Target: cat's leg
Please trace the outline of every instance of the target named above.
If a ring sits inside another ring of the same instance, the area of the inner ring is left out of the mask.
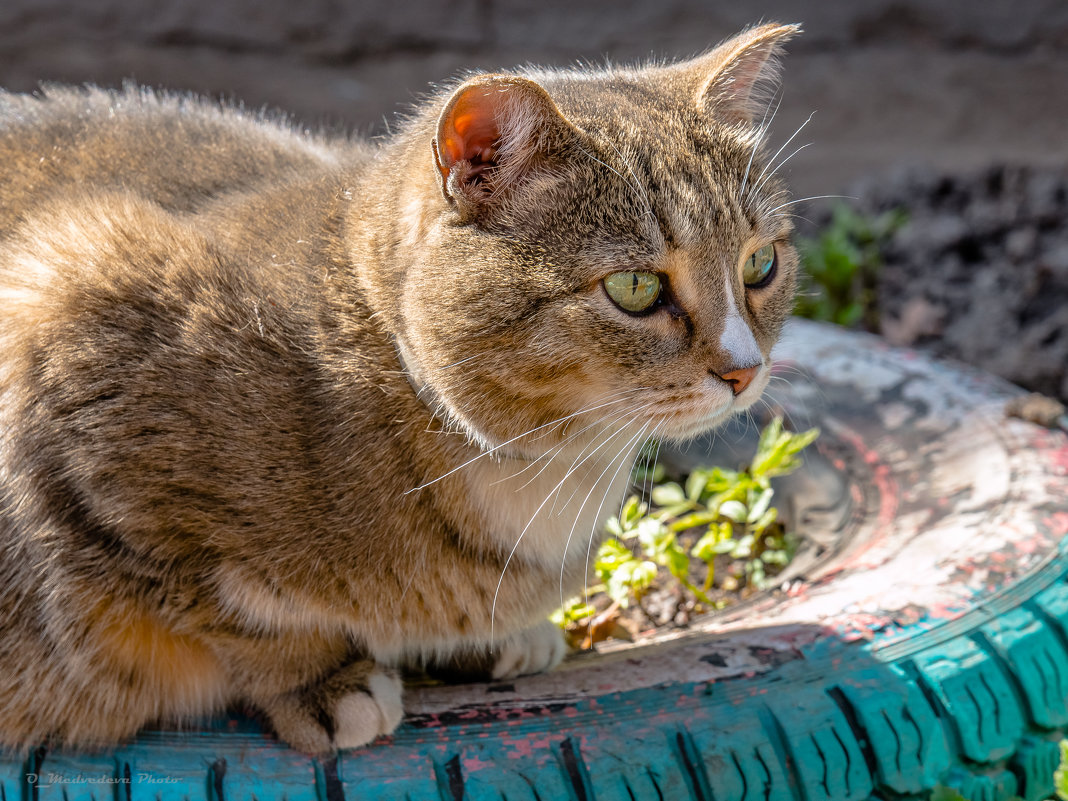
[[[558,664],[566,652],[566,646],[560,628],[547,620],[502,639],[492,646],[470,646],[434,660],[426,667],[433,676],[450,681],[504,679],[548,671]]]
[[[347,665],[317,684],[261,702],[279,737],[293,747],[309,753],[321,753],[364,745],[380,735],[389,735],[399,724],[403,716],[401,680],[396,671],[381,666],[370,660],[360,660]]]
[[[504,679],[547,671],[558,665],[566,652],[566,646],[561,629],[550,621],[546,620],[536,625],[512,635],[493,650],[494,662],[491,672],[492,679]]]

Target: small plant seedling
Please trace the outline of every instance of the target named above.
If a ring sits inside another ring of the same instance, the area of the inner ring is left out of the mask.
[[[592,622],[607,602],[597,603],[597,595],[606,596],[614,613],[636,606],[644,612],[643,600],[651,591],[669,588],[694,611],[718,610],[728,602],[724,595],[765,589],[794,555],[797,539],[783,529],[772,501],[774,493],[770,480],[799,468],[801,452],[818,437],[818,429],[795,433],[784,430],[781,418],[773,419],[763,431],[749,469],[736,470],[719,467],[699,467],[673,481],[647,459],[641,460],[633,475],[635,486],[652,485],[648,505],[635,495],[628,498],[618,515],[605,522],[607,537],[598,550],[593,567],[599,583],[567,602],[551,619],[588,643]]]
[[[1068,740],[1062,740],[1059,745],[1061,757],[1060,764],[1054,774],[1054,786],[1057,797],[1063,801],[1068,801]]]
[[[860,326],[870,331],[877,331],[879,322],[876,304],[877,283],[882,266],[881,250],[893,235],[908,219],[902,210],[889,211],[873,218],[859,214],[843,204],[834,207],[830,226],[816,238],[802,238],[797,242],[804,268],[795,312],[800,316],[847,326]]]

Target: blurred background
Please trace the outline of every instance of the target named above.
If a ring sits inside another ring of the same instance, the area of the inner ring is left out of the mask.
[[[1068,180],[1068,3],[1058,0],[821,0],[738,3],[719,0],[413,0],[375,3],[352,0],[4,0],[0,7],[0,87],[28,92],[49,81],[117,86],[125,79],[285,110],[300,123],[377,134],[432,84],[470,68],[495,69],[516,64],[564,65],[694,55],[756,21],[801,22],[806,33],[791,43],[785,62],[784,94],[771,139],[776,149],[814,110],[816,114],[794,144],[813,143],[782,168],[798,196],[848,194],[848,211],[833,216],[827,201],[801,208],[803,235],[811,238],[816,268],[828,274],[807,289],[816,315],[876,330],[898,343],[917,344],[976,363],[1050,394],[1068,397]],[[841,266],[842,258],[868,263]]]

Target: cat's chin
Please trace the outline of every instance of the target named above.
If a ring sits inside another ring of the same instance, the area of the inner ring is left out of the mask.
[[[760,392],[752,394],[752,400],[744,401],[736,400],[732,403],[699,417],[682,417],[663,421],[657,428],[657,437],[679,443],[691,440],[713,431],[722,425],[733,416],[747,410],[760,396]]]
[[[727,407],[708,416],[694,420],[665,421],[657,430],[657,436],[668,441],[683,442],[694,439],[712,431],[724,423],[735,413],[741,410],[731,407]]]

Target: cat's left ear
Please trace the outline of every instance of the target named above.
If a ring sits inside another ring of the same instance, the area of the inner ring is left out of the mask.
[[[456,90],[446,103],[440,115],[433,147],[441,188],[445,198],[458,204],[462,211],[473,211],[497,200],[549,154],[555,144],[577,132],[570,122],[564,118],[547,92],[536,82],[518,76],[500,75],[482,75],[467,81]]]
[[[707,54],[681,66],[695,79],[691,86],[696,85],[695,101],[700,111],[710,114],[722,122],[751,124],[756,117],[764,112],[771,97],[778,88],[779,70],[778,58],[785,43],[801,31],[800,24],[785,25],[774,23],[751,28],[723,43]]]

